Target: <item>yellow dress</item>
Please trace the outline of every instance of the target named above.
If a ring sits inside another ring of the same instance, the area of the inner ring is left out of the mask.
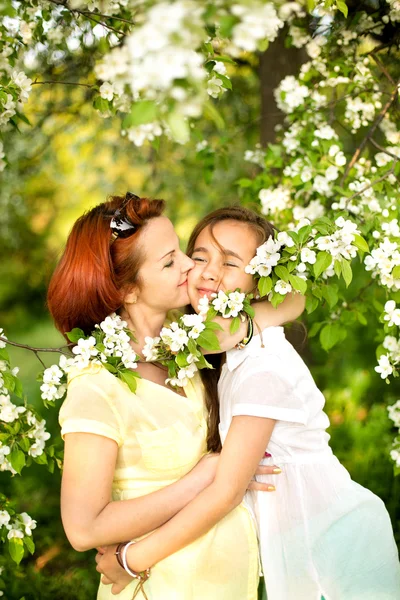
[[[119,448],[112,493],[113,500],[124,500],[146,495],[174,482],[189,472],[206,452],[206,418],[201,381],[195,377],[185,389],[186,397],[151,381],[139,379],[136,394],[102,366],[92,365],[70,377],[67,397],[60,412],[61,433],[84,432],[102,435],[117,441]],[[257,600],[258,572],[258,553],[256,533],[252,519],[246,508],[241,504],[207,533],[190,545],[152,567],[150,579],[145,583],[145,590],[149,600]],[[111,595],[111,587],[100,584],[97,600],[131,600],[137,583],[133,582],[117,596]],[[144,599],[140,591],[138,599]]]

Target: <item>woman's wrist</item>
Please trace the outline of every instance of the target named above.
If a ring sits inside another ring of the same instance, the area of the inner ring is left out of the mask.
[[[127,565],[130,571],[137,573],[142,573],[149,569],[151,565],[147,562],[145,560],[143,553],[143,542],[138,542],[129,546],[126,551],[125,556]]]

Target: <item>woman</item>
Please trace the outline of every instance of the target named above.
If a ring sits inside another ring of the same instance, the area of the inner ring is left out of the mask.
[[[202,389],[198,380],[192,379],[182,395],[165,386],[166,371],[159,364],[140,362],[138,368],[141,377],[135,394],[103,367],[95,365],[70,374],[67,397],[60,411],[60,422],[65,443],[65,452],[61,499],[62,518],[66,533],[74,548],[82,550],[142,536],[167,522],[213,480],[216,467],[213,457],[205,458],[207,429]],[[65,251],[51,281],[48,297],[49,307],[57,326],[63,333],[77,327],[88,333],[111,312],[118,311],[136,337],[133,347],[140,356],[146,336],[156,336],[166,319],[167,311],[188,304],[187,276],[194,263],[180,251],[178,239],[171,223],[163,214],[164,201],[143,199],[128,193],[125,198],[115,197],[91,210],[76,222],[69,237]],[[149,599],[178,600],[255,600],[257,596],[258,567],[257,544],[252,519],[243,504],[238,507],[200,539],[157,565],[145,587]],[[100,584],[98,599],[111,598],[111,588]],[[131,598],[137,586],[132,582],[119,597]],[[272,473],[270,466],[264,473]]]
[[[400,568],[389,517],[381,500],[351,480],[349,474],[334,456],[328,444],[329,436],[325,430],[330,422],[322,409],[324,400],[304,363],[285,338],[281,327],[268,327],[253,339],[244,350],[230,349],[220,375],[218,387],[220,398],[220,430],[223,446],[215,478],[211,484],[166,524],[136,544],[126,546],[127,567],[132,571],[146,569],[203,535],[241,502],[246,480],[266,448],[284,471],[280,477],[278,494],[266,497],[251,493],[260,536],[261,554],[269,600],[333,600],[398,600],[400,596]],[[245,269],[261,244],[273,233],[266,221],[239,208],[217,210],[201,221],[191,236],[187,252],[197,264],[189,275],[189,295],[195,307],[202,296],[239,287],[246,292],[253,290],[254,281]],[[98,570],[106,574],[106,581],[118,581],[115,591],[123,586],[128,576],[114,568],[108,552],[98,558]]]

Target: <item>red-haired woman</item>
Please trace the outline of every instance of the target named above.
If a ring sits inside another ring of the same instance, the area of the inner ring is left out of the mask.
[[[190,380],[182,395],[165,386],[166,371],[160,364],[140,362],[138,368],[141,377],[135,394],[103,366],[93,365],[70,374],[67,397],[60,411],[60,422],[65,443],[65,455],[61,498],[62,518],[66,533],[74,548],[81,551],[143,536],[169,520],[212,482],[216,468],[216,459],[206,455],[207,421],[202,388],[199,379]],[[163,214],[164,201],[143,199],[129,193],[124,197],[114,197],[83,215],[75,224],[68,239],[67,246],[50,284],[47,303],[57,326],[62,333],[78,327],[88,334],[111,313],[117,311],[135,334],[134,350],[140,355],[147,336],[155,337],[160,332],[168,311],[188,304],[187,275],[194,263],[180,250],[177,236],[171,223]],[[256,600],[258,577],[257,539],[251,518],[241,503],[200,539],[156,565],[139,596],[159,600]],[[113,598],[111,586],[100,584],[98,599]],[[131,599],[137,587],[137,581],[133,581],[118,597]],[[269,467],[262,472],[272,473],[274,469]],[[238,331],[238,342],[245,333]]]

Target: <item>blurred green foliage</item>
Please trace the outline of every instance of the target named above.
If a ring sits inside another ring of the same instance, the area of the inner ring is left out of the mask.
[[[142,195],[166,198],[168,211],[184,243],[197,220],[212,209],[239,199],[235,183],[239,178],[253,176],[258,167],[243,162],[244,149],[253,148],[259,137],[259,85],[256,70],[251,64],[238,66],[244,76],[233,80],[237,93],[220,100],[219,109],[228,127],[218,134],[211,125],[196,133],[199,142],[207,138],[212,147],[197,151],[195,147],[174,146],[164,139],[156,147],[137,148],[119,135],[118,127],[110,120],[104,121],[88,107],[82,89],[36,88],[31,97],[28,114],[32,127],[24,126],[9,154],[16,168],[3,174],[0,196],[0,209],[8,219],[1,224],[0,287],[1,324],[10,339],[31,345],[50,347],[60,345],[61,338],[50,323],[45,304],[45,291],[53,268],[73,222],[82,211],[101,201],[110,193],[124,193],[127,189]],[[400,397],[398,379],[388,387],[374,371],[376,341],[373,327],[352,325],[352,335],[327,355],[314,337],[300,349],[327,401],[326,408],[331,420],[330,432],[334,451],[356,481],[378,494],[387,503],[397,539],[400,544],[400,480],[394,478],[392,463],[388,453],[393,435],[385,406]],[[51,475],[42,467],[36,465],[24,471],[23,478],[0,472],[0,487],[5,494],[18,500],[18,510],[27,512],[39,522],[34,534],[36,555],[24,559],[19,567],[9,571],[6,562],[3,575],[7,600],[85,600],[95,598],[98,580],[94,565],[94,552],[79,554],[71,549],[62,530],[59,511],[60,474]],[[45,419],[53,441],[61,446],[56,409],[43,409],[35,374],[42,369],[35,356],[27,351],[12,350],[13,363],[20,366],[26,394]],[[305,319],[307,330],[322,317],[317,311]],[[53,354],[44,357],[48,365],[55,360]]]

